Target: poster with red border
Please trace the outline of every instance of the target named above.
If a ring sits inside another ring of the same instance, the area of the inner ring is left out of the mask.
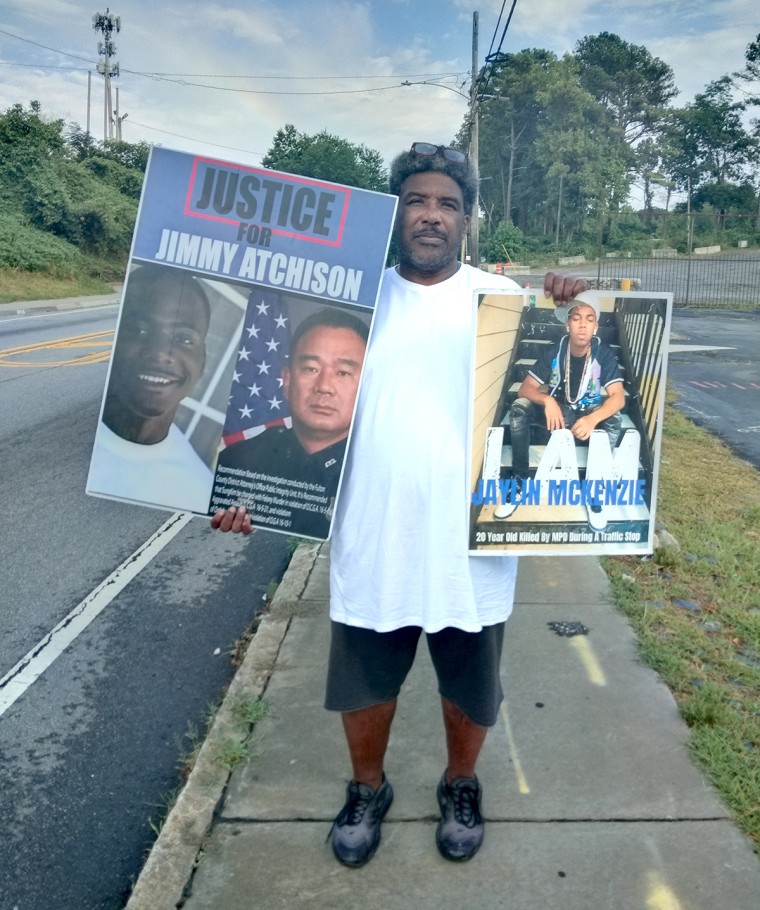
[[[350,434],[363,357],[388,250],[396,205],[395,196],[206,157],[153,147],[146,172],[87,483],[87,493],[152,507],[207,515],[232,505],[245,505],[255,526],[293,535],[328,539]]]
[[[475,295],[477,333],[474,340],[469,443],[469,553],[478,556],[509,554],[558,555],[648,554],[653,548],[672,295],[658,292],[586,291],[581,297],[596,310],[594,334],[584,340],[585,356],[568,357],[570,324],[567,308],[556,308],[552,302],[530,290],[498,293],[479,291]],[[613,388],[623,389],[621,408],[586,432],[572,424],[599,408]],[[563,425],[548,428],[547,408],[525,397],[535,388],[559,402]]]

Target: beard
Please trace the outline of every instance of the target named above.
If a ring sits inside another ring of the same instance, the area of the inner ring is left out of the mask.
[[[421,274],[434,275],[448,267],[456,259],[459,244],[433,248],[427,251],[423,251],[401,247],[399,251],[399,259],[401,264]]]

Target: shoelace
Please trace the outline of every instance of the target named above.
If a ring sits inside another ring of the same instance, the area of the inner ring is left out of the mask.
[[[345,818],[343,823],[352,826],[360,823],[370,803],[375,795],[375,791],[367,795],[363,795],[359,787],[350,787],[349,800],[345,808]]]
[[[470,784],[465,784],[455,787],[448,787],[453,798],[455,819],[466,827],[470,828],[475,825],[478,811],[478,791],[477,787]]]
[[[353,826],[360,823],[369,805],[377,791],[370,793],[369,796],[362,794],[359,786],[352,783],[349,788],[348,801],[333,822],[326,838],[326,842],[329,840],[336,826],[342,827],[346,825]]]

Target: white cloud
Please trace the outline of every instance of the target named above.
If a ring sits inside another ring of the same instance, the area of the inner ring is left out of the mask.
[[[209,4],[196,0],[169,6],[150,0],[111,0],[109,9],[122,17],[122,32],[115,37],[122,74],[118,81],[125,139],[160,142],[164,145],[257,163],[270,146],[275,131],[289,122],[308,134],[322,129],[379,150],[386,160],[416,138],[447,142],[457,133],[467,111],[467,100],[455,93],[466,81],[471,62],[471,0],[287,0],[231,0]],[[741,67],[745,47],[758,31],[754,0],[618,0],[612,5],[595,0],[518,0],[504,49],[513,52],[525,47],[545,47],[561,55],[585,35],[608,29],[631,43],[642,44],[673,67],[683,105],[710,80]],[[79,71],[0,65],[0,109],[37,98],[46,114],[86,123],[86,64],[0,34],[0,61],[81,67]],[[3,0],[0,29],[96,62],[98,36],[90,23],[98,3],[69,0]],[[479,4],[480,60],[488,50],[503,0],[483,0]],[[92,127],[96,137],[102,134],[103,79],[95,73],[92,82]],[[426,85],[400,86],[402,79],[419,82],[432,73],[461,73],[459,79],[427,77],[429,82],[444,82],[449,88]],[[151,79],[137,72],[187,75]],[[210,73],[251,78],[212,78]],[[307,94],[330,89],[342,94]]]

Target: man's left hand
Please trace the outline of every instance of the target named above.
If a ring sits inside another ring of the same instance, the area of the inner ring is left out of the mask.
[[[217,529],[223,532],[228,532],[248,534],[252,533],[253,529],[251,519],[245,508],[241,507],[231,507],[226,510],[220,510],[215,513],[209,522],[212,529]]]
[[[596,423],[591,416],[587,415],[576,420],[571,427],[571,432],[574,437],[579,440],[589,440],[591,434],[596,427]]]
[[[545,277],[544,282],[544,296],[547,298],[553,298],[555,305],[560,306],[565,305],[572,299],[583,291],[590,289],[590,285],[586,279],[573,276],[566,276],[558,275],[552,272],[548,272]]]

